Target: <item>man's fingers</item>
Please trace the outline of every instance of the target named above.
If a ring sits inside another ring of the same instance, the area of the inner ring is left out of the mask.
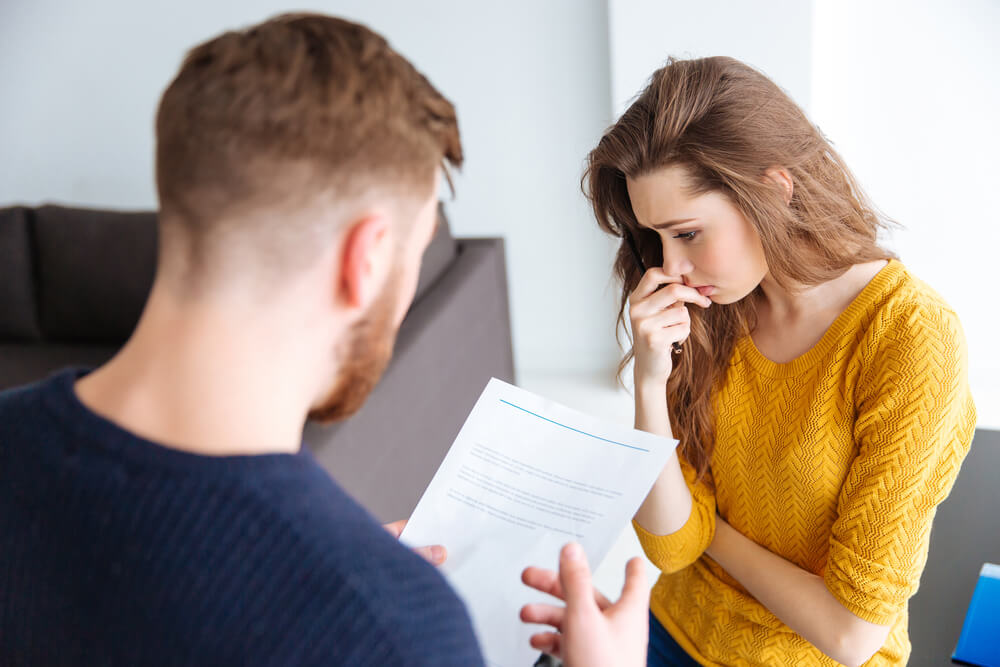
[[[608,608],[612,606],[612,602],[605,596],[594,587],[593,592],[595,602],[600,610],[603,611]]]
[[[561,649],[561,636],[557,633],[547,632],[545,633],[539,633],[531,636],[530,641],[530,645],[534,648],[560,659],[562,658]]]
[[[431,546],[414,548],[413,551],[435,566],[440,565],[447,559],[447,551],[444,546],[438,545],[433,545]]]
[[[622,594],[619,601],[627,605],[648,606],[650,593],[650,589],[646,580],[646,569],[642,557],[633,557],[626,565],[626,571]]]
[[[523,622],[547,625],[551,626],[555,629],[561,631],[565,615],[565,608],[561,606],[551,605],[543,603],[533,603],[522,606],[520,613],[520,618]]]
[[[392,536],[398,539],[400,536],[407,523],[407,518],[382,525]]]
[[[414,548],[413,551],[435,566],[440,565],[447,559],[447,550],[441,545],[430,546]],[[407,519],[402,519],[383,525],[383,528],[395,538],[398,540],[408,521]]]
[[[595,606],[590,570],[585,554],[581,545],[577,543],[569,543],[562,548],[560,556],[560,582],[567,607],[581,609]]]
[[[530,587],[563,600],[564,600],[561,586],[559,582],[559,575],[554,571],[532,566],[525,569],[522,573],[522,582]]]
[[[554,571],[532,566],[525,569],[522,573],[522,581],[530,587],[560,599],[565,599],[563,593],[558,574]],[[593,591],[595,602],[601,610],[608,608],[613,603],[595,588]]]

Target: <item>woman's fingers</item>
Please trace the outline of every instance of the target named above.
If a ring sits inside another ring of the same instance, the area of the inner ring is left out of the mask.
[[[690,303],[706,309],[714,303],[708,298],[702,295],[695,289],[678,283],[669,285],[645,298],[641,299],[630,297],[630,308],[629,313],[633,322],[658,313],[671,307]]]
[[[673,342],[683,343],[690,334],[690,317],[685,308],[678,309],[671,308],[656,316],[644,320],[637,325],[634,331],[635,338],[651,350],[666,354]]]
[[[638,322],[635,328],[635,333],[642,335],[646,335],[671,326],[680,325],[690,325],[690,315],[686,307],[682,305],[678,305],[659,312]]]
[[[683,284],[683,279],[679,276],[670,276],[659,267],[654,266],[648,269],[643,275],[632,293],[631,297],[637,300],[645,299],[658,289],[662,284]]]
[[[651,294],[645,301],[649,308],[655,312],[667,308],[676,303],[689,303],[697,305],[703,308],[707,308],[713,304],[710,298],[701,294],[697,289],[679,283],[675,283],[666,286],[662,289]]]
[[[704,296],[694,288],[684,284],[682,277],[669,275],[659,267],[652,267],[644,274],[630,296],[630,301],[638,303],[655,296],[659,299],[668,298],[660,293],[665,292],[674,297],[674,301],[682,300],[708,307],[712,303],[710,299]]]

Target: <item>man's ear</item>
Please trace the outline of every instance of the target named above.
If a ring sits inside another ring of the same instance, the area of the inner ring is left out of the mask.
[[[388,256],[386,245],[390,242],[387,222],[382,216],[370,216],[361,219],[349,226],[344,240],[339,280],[341,293],[349,306],[353,308],[365,308],[377,295],[384,270],[383,264]]]
[[[778,167],[772,167],[765,171],[765,177],[772,181],[784,190],[786,204],[790,204],[794,189],[793,180],[790,174],[786,169]]]

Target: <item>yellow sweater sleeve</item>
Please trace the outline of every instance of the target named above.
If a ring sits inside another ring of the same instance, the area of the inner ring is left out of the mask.
[[[678,457],[684,477],[692,496],[692,511],[686,523],[677,531],[669,535],[661,536],[648,532],[633,519],[633,526],[644,552],[651,562],[663,572],[669,574],[676,572],[695,562],[711,544],[715,533],[716,502],[710,479],[710,471],[706,474],[705,478],[696,482],[696,472],[678,452]]]
[[[849,610],[860,618],[879,624],[890,624],[916,591],[927,556],[931,524],[938,504],[948,496],[973,437],[976,414],[967,379],[968,363],[964,337],[956,315],[946,308],[920,305],[874,324],[868,348],[871,352],[856,397],[855,439],[859,449],[838,497],[838,517],[833,526],[824,578],[829,591]]]

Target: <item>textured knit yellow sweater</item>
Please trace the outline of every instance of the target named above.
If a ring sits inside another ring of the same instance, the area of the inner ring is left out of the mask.
[[[731,576],[704,553],[714,536],[716,512],[743,535],[806,570],[823,576],[829,591],[850,611],[869,622],[892,626],[887,641],[866,665],[904,665],[909,655],[907,600],[915,593],[926,558],[934,508],[949,494],[971,441],[977,416],[968,386],[966,346],[957,316],[935,292],[911,275],[900,262],[890,260],[809,352],[789,363],[777,364],[762,356],[748,336],[737,342],[725,380],[715,395],[717,440],[708,481],[694,483],[693,468],[680,459],[694,502],[690,519],[677,533],[657,537],[633,523],[645,553],[663,572],[653,590],[650,609],[673,638],[702,665],[837,665],[761,605]]]

